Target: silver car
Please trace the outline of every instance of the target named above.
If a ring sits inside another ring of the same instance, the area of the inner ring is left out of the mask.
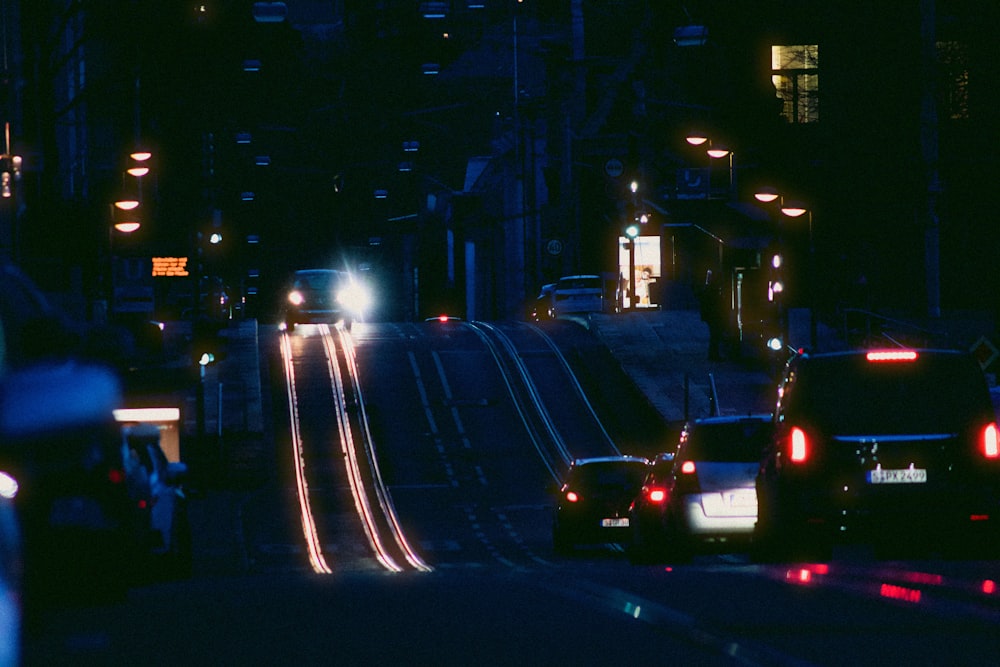
[[[769,414],[742,416],[723,416],[700,419],[685,425],[673,455],[657,458],[631,508],[632,528],[631,553],[640,558],[686,559],[697,551],[711,546],[724,548],[735,542],[749,543],[757,517],[756,477],[762,452],[769,442],[774,428]]]

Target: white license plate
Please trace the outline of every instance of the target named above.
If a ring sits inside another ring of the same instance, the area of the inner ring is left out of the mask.
[[[601,526],[609,528],[625,527],[629,527],[629,518],[625,517],[626,518],[606,518],[601,520]]]
[[[917,469],[913,468],[903,469],[880,469],[882,468],[867,472],[868,482],[874,484],[923,483],[927,483],[927,473],[926,469]]]
[[[744,489],[728,494],[728,502],[731,507],[755,507],[757,504],[756,490],[752,489]]]

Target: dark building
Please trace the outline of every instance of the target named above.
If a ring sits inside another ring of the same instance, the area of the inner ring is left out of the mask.
[[[481,319],[517,316],[542,283],[576,272],[619,275],[619,239],[627,222],[645,212],[642,234],[660,239],[660,284],[696,282],[706,265],[751,266],[779,242],[788,256],[790,299],[814,299],[829,313],[844,305],[935,316],[945,309],[995,309],[997,235],[991,186],[1000,174],[996,93],[1000,79],[989,28],[1000,16],[992,3],[921,0],[890,12],[859,0],[800,2],[584,0],[266,2],[7,2],[3,2],[8,55],[2,110],[12,132],[7,154],[23,156],[22,174],[1,214],[3,249],[53,290],[77,295],[86,305],[109,296],[112,258],[186,257],[193,272],[221,278],[240,294],[271,293],[285,272],[305,264],[342,263],[377,278],[389,318],[420,318],[443,308]],[[131,149],[142,143],[155,153],[152,177],[142,181],[142,228],[129,238],[111,230],[111,210]],[[765,183],[808,211],[792,219],[752,196]],[[714,160],[684,139],[696,130],[728,154]],[[815,295],[802,287],[810,274],[819,277]],[[222,233],[221,245],[205,243],[211,233]]]

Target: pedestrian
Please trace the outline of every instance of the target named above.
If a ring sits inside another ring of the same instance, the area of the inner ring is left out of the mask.
[[[701,320],[705,322],[709,329],[709,338],[708,359],[713,360],[721,360],[720,347],[726,324],[726,310],[722,286],[711,270],[707,270],[705,281],[699,294]]]

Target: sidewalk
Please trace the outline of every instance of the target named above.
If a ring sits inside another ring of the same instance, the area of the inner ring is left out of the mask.
[[[773,406],[773,382],[764,369],[754,367],[745,360],[725,359],[713,362],[708,359],[708,329],[697,310],[641,310],[627,313],[591,315],[590,328],[609,348],[627,373],[668,423],[678,422],[718,414],[744,414],[756,412],[769,412]]]

